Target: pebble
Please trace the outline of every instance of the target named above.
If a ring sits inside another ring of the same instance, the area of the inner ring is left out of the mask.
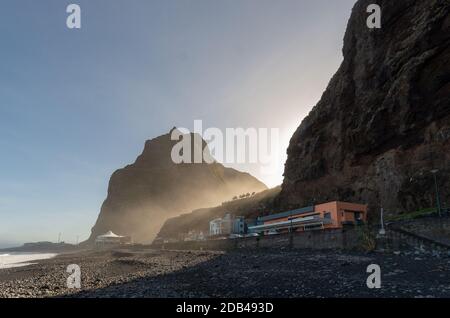
[[[154,251],[135,253],[129,251],[125,253],[93,252],[87,255],[61,256],[26,267],[0,271],[0,297],[178,297],[366,297],[430,297],[450,297],[450,290],[446,284],[435,284],[442,280],[442,271],[423,271],[423,268],[448,268],[448,261],[436,258],[422,258],[400,254],[395,257],[391,254],[375,253],[370,255],[354,252],[324,251],[309,251],[243,250],[227,252],[167,251]],[[67,264],[79,264],[82,272],[82,290],[70,289],[65,288],[67,276],[65,269]],[[380,264],[383,277],[382,289],[376,290],[366,288],[367,270],[369,264]],[[9,275],[15,279],[8,280]]]

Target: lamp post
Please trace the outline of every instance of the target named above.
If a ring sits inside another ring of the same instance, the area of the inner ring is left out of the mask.
[[[292,233],[292,209],[290,212],[290,225],[289,232]]]
[[[383,236],[384,234],[385,236],[386,232],[384,226],[384,210],[385,209],[381,208],[380,215],[381,227],[379,231],[379,234]]]
[[[441,216],[441,206],[440,202],[439,189],[437,181],[437,176],[436,176],[438,171],[439,171],[438,169],[435,169],[431,170],[432,175],[433,173],[434,179],[435,188],[436,200],[437,208],[439,216],[440,218]]]
[[[293,223],[292,220],[292,209],[290,212],[290,219],[289,236],[289,245],[291,249],[293,246],[293,238],[292,223]]]

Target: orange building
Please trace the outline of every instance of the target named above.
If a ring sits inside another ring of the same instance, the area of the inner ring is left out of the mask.
[[[355,225],[367,221],[367,205],[336,201],[331,202],[284,212],[257,218],[257,225],[248,227],[250,232],[261,232],[268,233],[292,231],[301,231],[317,229],[341,228],[345,225]]]

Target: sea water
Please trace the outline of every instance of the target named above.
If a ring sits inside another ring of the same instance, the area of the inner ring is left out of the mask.
[[[31,261],[38,260],[47,259],[55,257],[58,254],[54,253],[36,253],[14,252],[8,253],[0,254],[0,269],[2,269],[14,267],[18,267],[30,265],[35,263]]]

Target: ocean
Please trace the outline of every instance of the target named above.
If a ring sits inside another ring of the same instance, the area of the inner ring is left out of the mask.
[[[38,260],[47,259],[55,257],[58,253],[35,253],[29,252],[31,253],[19,252],[12,252],[0,254],[0,270],[6,268],[26,266],[29,265],[34,264],[33,261]]]

